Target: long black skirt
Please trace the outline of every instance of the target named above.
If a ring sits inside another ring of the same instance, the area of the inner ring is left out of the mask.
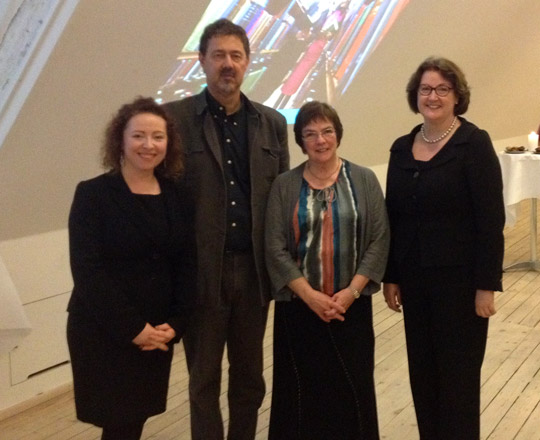
[[[374,369],[374,339],[371,297],[361,296],[347,311],[344,322],[334,321],[328,324],[319,319],[300,299],[294,299],[290,302],[277,302],[275,307],[273,389],[269,433],[269,440],[358,440],[374,440],[379,438],[373,373]]]

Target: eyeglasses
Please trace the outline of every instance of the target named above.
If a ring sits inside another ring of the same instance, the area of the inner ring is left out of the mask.
[[[319,136],[322,135],[322,137],[326,140],[332,139],[336,134],[336,132],[334,128],[326,128],[320,132],[312,131],[305,132],[302,136],[302,140],[303,139],[308,142],[313,142],[317,140],[318,140]]]
[[[423,84],[419,86],[418,93],[421,95],[425,96],[429,96],[433,90],[436,94],[441,97],[447,96],[449,93],[453,88],[445,85],[440,85],[436,87],[432,87],[428,85]]]

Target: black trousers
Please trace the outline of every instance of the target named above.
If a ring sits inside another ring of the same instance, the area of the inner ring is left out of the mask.
[[[265,396],[265,385],[263,375],[263,341],[269,306],[262,306],[256,280],[256,271],[253,258],[250,253],[226,254],[224,258],[222,288],[217,294],[221,295],[221,305],[216,307],[197,306],[189,326],[183,338],[189,374],[189,381],[191,432],[193,440],[223,440],[224,436],[223,420],[220,407],[222,364],[223,355],[226,345],[229,364],[228,402],[229,406],[229,422],[227,440],[254,440],[256,432],[258,410]]]
[[[480,436],[480,396],[481,370],[487,339],[488,319],[477,316],[475,312],[475,293],[472,270],[465,266],[419,268],[414,263],[420,259],[410,256],[400,271],[402,297],[411,387],[421,440],[478,440]]]
[[[124,424],[112,425],[107,425],[103,427],[102,435],[101,440],[139,440],[141,437],[143,429],[146,419],[142,419],[144,420]]]

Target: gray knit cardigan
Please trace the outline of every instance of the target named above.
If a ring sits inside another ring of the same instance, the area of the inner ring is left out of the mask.
[[[297,255],[292,222],[295,207],[300,191],[305,162],[297,167],[278,176],[273,183],[268,200],[265,222],[265,255],[268,271],[272,285],[272,296],[277,301],[290,301],[293,293],[287,286],[289,282],[303,276],[297,265]],[[385,269],[389,249],[390,233],[383,193],[376,177],[372,170],[349,162],[352,182],[358,201],[357,207],[359,216],[357,236],[357,254],[358,258],[356,274],[364,275],[370,280],[361,293],[365,295],[370,295],[380,290],[380,285]]]

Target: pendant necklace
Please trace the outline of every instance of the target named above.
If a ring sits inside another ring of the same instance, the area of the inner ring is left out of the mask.
[[[323,202],[332,203],[337,198],[337,194],[334,187],[335,185],[335,181],[332,185],[318,190],[315,196],[318,201]],[[323,178],[319,177],[312,171],[308,162],[306,167],[309,173],[314,177],[320,181],[325,181],[336,173],[340,168],[342,164],[341,158],[339,159],[337,168],[333,172],[327,176]]]
[[[322,178],[316,175],[311,169],[309,162],[307,162],[307,167],[306,167],[309,173],[314,177],[320,181],[325,181],[337,172],[341,166],[342,162],[341,163],[341,159],[338,159],[338,165],[337,167],[332,173],[325,177],[322,177]]]

